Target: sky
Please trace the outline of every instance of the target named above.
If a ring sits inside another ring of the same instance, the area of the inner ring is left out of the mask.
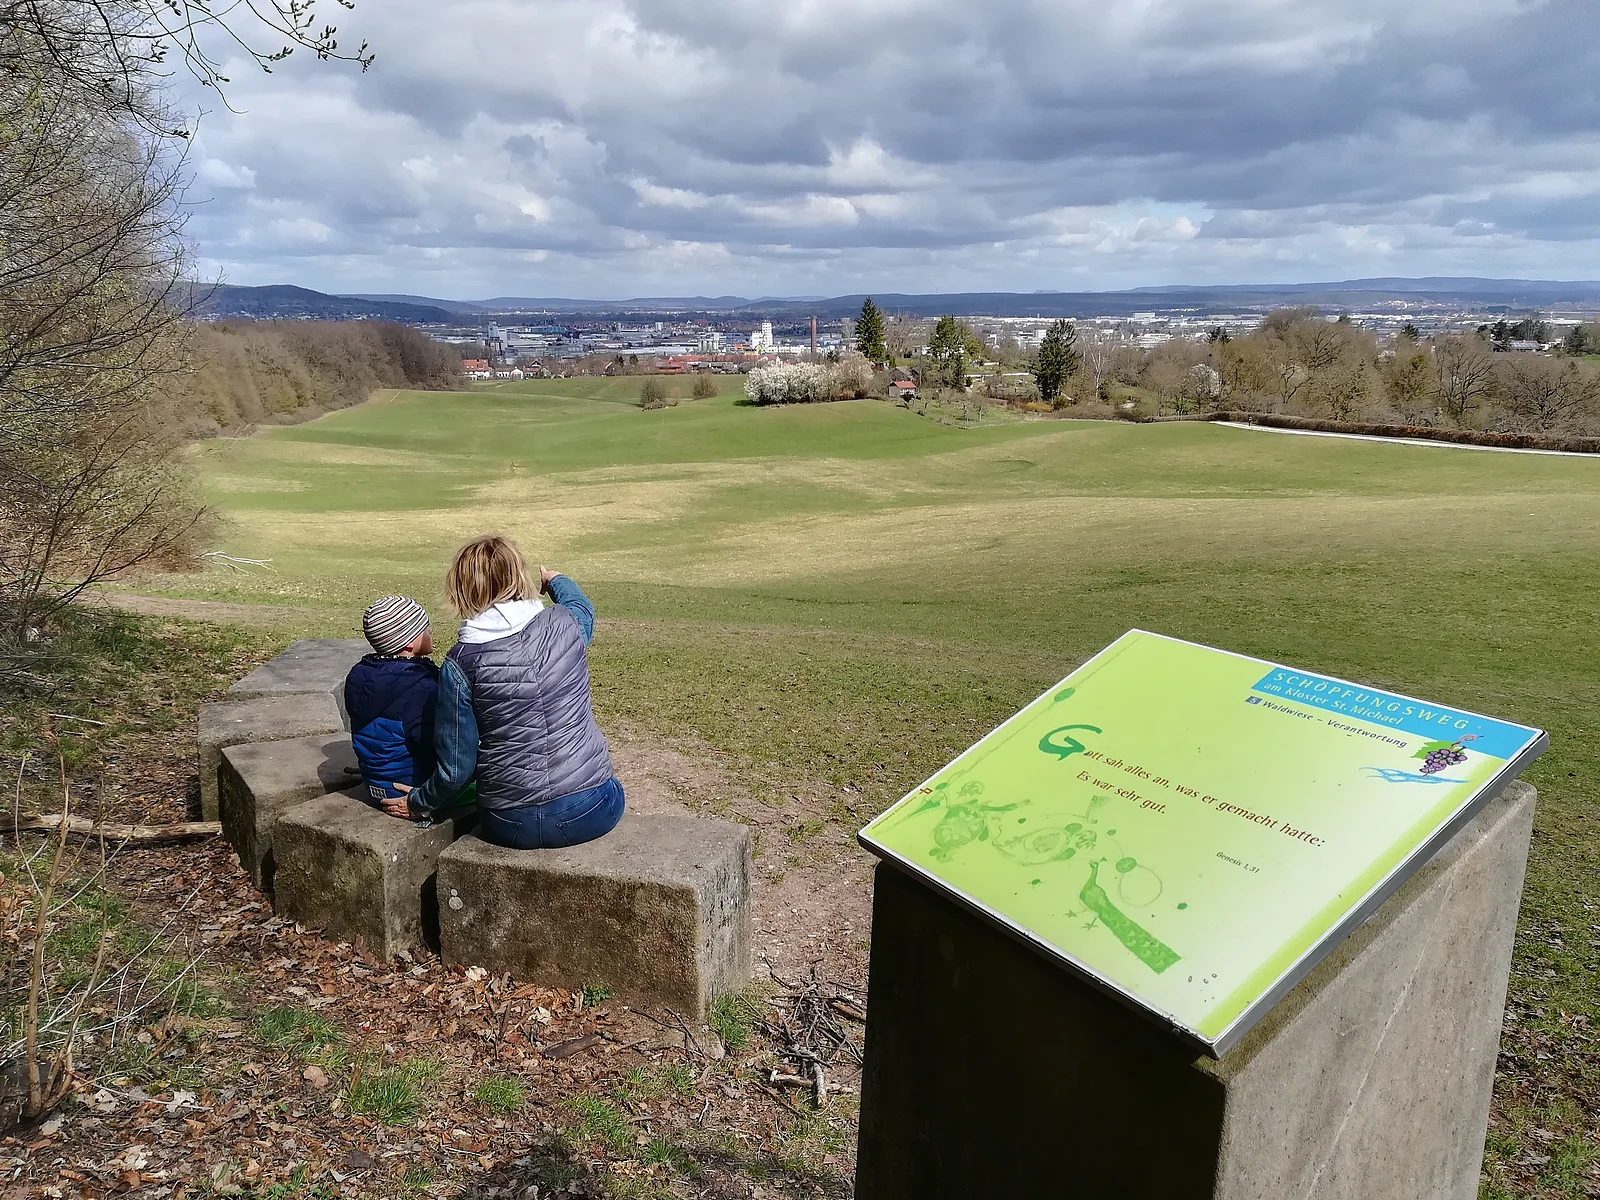
[[[269,75],[234,63],[225,99],[186,92],[205,111],[192,152],[191,230],[205,274],[236,284],[293,283],[333,292],[399,292],[448,298],[833,295],[863,292],[1098,290],[1167,284],[1297,282],[1395,274],[1600,279],[1600,4],[1586,0],[788,0],[361,0],[350,13],[321,0],[347,46],[365,38],[378,56],[369,71],[296,54]]]

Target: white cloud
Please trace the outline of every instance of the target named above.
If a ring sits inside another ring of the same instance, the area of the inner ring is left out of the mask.
[[[196,174],[199,183],[213,187],[228,189],[249,189],[255,187],[255,172],[247,167],[235,166],[215,158],[207,158],[201,165]]]
[[[299,217],[297,218],[279,218],[271,220],[267,227],[272,238],[278,242],[292,244],[325,244],[332,238],[334,230],[326,224],[311,218]]]

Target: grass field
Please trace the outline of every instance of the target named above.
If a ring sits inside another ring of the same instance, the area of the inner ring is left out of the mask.
[[[213,573],[151,581],[165,595],[304,608],[279,622],[285,630],[353,631],[363,604],[382,592],[407,591],[431,605],[442,628],[441,575],[454,545],[484,530],[515,535],[533,558],[572,574],[593,596],[603,623],[593,658],[601,718],[710,745],[776,788],[800,779],[830,790],[840,826],[863,820],[1102,645],[1135,625],[1548,727],[1553,747],[1529,774],[1542,793],[1484,1195],[1595,1195],[1600,1083],[1594,1052],[1600,897],[1592,801],[1600,792],[1600,761],[1591,727],[1600,711],[1600,630],[1593,614],[1600,536],[1600,463],[1576,459],[1274,435],[1196,424],[1039,421],[957,430],[876,400],[768,410],[738,406],[730,379],[722,396],[647,413],[635,407],[636,379],[522,382],[468,394],[403,393],[303,425],[198,447],[198,468],[225,522],[216,543],[237,556],[272,559],[273,572]]]

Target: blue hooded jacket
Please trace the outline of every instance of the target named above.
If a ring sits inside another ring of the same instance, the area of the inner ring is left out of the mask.
[[[429,778],[435,771],[434,731],[440,669],[428,658],[392,657],[369,653],[351,670],[345,682],[345,696],[354,749],[369,796],[375,800],[398,796],[393,783],[414,785]]]

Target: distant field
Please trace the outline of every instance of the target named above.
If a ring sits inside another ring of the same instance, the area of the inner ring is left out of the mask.
[[[733,378],[718,398],[645,413],[636,407],[637,379],[522,382],[468,394],[405,393],[296,427],[202,445],[195,453],[211,498],[228,520],[218,543],[234,555],[272,559],[276,574],[209,574],[155,581],[167,595],[310,608],[304,628],[353,630],[363,603],[388,590],[417,594],[449,629],[439,599],[441,574],[456,544],[487,529],[516,536],[534,559],[567,571],[593,594],[603,622],[594,662],[602,715],[671,736],[695,735],[776,788],[800,777],[837,788],[840,828],[873,812],[1114,636],[1136,625],[1549,727],[1554,747],[1531,773],[1542,801],[1513,995],[1523,1037],[1553,1057],[1513,1066],[1503,1088],[1490,1162],[1508,1164],[1531,1149],[1548,1163],[1502,1168],[1542,1195],[1570,1195],[1589,1175],[1600,1090],[1587,1040],[1575,1040],[1572,1015],[1600,1022],[1591,981],[1600,881],[1592,812],[1600,771],[1592,729],[1600,711],[1600,631],[1593,608],[1600,555],[1600,462],[1262,434],[1195,423],[1031,422],[960,431],[877,401],[765,410],[735,405]],[[1534,1128],[1568,1139],[1564,1158],[1527,1140]]]
[[[1600,463],[1278,436],[1196,425],[1041,421],[965,431],[941,426],[879,401],[759,410],[734,403],[732,378],[723,397],[645,413],[634,406],[637,379],[520,382],[470,394],[403,393],[308,424],[200,446],[196,453],[211,499],[228,519],[221,545],[241,557],[270,558],[276,571],[163,579],[167,594],[317,608],[348,627],[373,595],[403,589],[438,607],[441,574],[454,546],[484,529],[517,536],[532,557],[568,571],[593,592],[603,616],[630,622],[600,650],[604,666],[630,666],[631,704],[756,756],[774,757],[862,785],[884,800],[940,754],[1133,624],[1394,686],[1554,727],[1600,698],[1590,663],[1600,643],[1587,602],[1600,546]],[[879,743],[870,728],[917,728],[915,745]],[[1551,757],[1590,755],[1570,738]],[[960,714],[954,734],[929,717]],[[740,668],[723,678],[732,645]]]

